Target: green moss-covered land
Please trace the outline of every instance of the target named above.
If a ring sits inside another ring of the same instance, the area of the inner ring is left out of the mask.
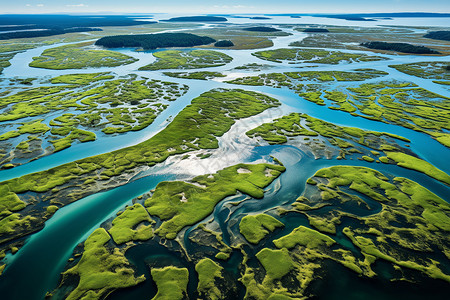
[[[106,135],[136,131],[143,129],[150,125],[154,120],[169,104],[187,91],[188,87],[174,83],[151,80],[133,75],[117,78],[111,73],[91,73],[89,74],[75,74],[58,76],[51,79],[51,85],[21,90],[0,98],[3,108],[0,123],[8,123],[16,128],[0,135],[0,142],[5,150],[9,149],[9,153],[0,158],[0,165],[10,164],[17,165],[27,160],[35,159],[69,147],[76,142],[86,142],[96,140],[98,135],[94,131],[100,131]],[[36,119],[26,123],[20,120],[30,117],[44,117],[56,114],[50,121],[42,119]],[[40,146],[45,142],[50,142],[52,147],[44,149]]]
[[[337,51],[331,51],[319,49],[278,49],[274,50],[261,51],[253,53],[253,55],[261,59],[279,63],[283,62],[296,63],[308,63],[331,64],[338,64],[342,62],[352,63],[353,62],[364,62],[385,60],[385,58],[377,56],[372,56],[364,54],[356,54]]]
[[[158,52],[152,54],[157,58],[156,62],[140,68],[140,70],[150,70],[173,69],[191,69],[215,67],[224,65],[232,61],[231,57],[220,52],[209,50],[193,50],[189,51],[169,50]]]
[[[179,78],[189,79],[206,80],[212,79],[218,77],[224,77],[226,76],[219,72],[204,71],[200,71],[198,72],[164,72],[164,74],[170,77]]]
[[[223,299],[224,297],[223,293],[218,287],[217,280],[224,279],[222,274],[223,268],[218,264],[212,260],[208,258],[204,258],[197,263],[195,267],[196,272],[198,273],[199,281],[197,289],[199,296],[213,300]]]
[[[166,128],[148,140],[134,146],[125,148],[109,153],[83,159],[41,172],[35,173],[0,183],[0,189],[6,192],[0,194],[0,204],[5,205],[5,213],[1,222],[1,227],[0,241],[6,242],[35,231],[41,228],[44,222],[42,218],[37,219],[17,212],[25,202],[20,199],[26,193],[36,199],[29,206],[51,199],[58,199],[59,205],[64,205],[105,188],[125,183],[140,168],[162,162],[172,155],[185,153],[201,149],[213,149],[218,147],[217,137],[222,135],[229,130],[236,120],[258,114],[269,108],[279,106],[279,102],[275,99],[259,93],[241,90],[211,90],[192,100],[191,104],[182,110]],[[262,196],[262,190],[249,183],[242,182],[241,189],[256,196]],[[259,179],[255,184],[261,184],[273,180],[272,176]],[[35,215],[40,216],[45,212],[34,211]],[[30,222],[36,223],[32,228]],[[10,202],[11,197],[17,200]]]
[[[343,159],[357,155],[363,159],[371,162],[380,155],[381,152],[389,153],[385,150],[395,150],[402,154],[410,151],[398,144],[402,142],[409,142],[409,140],[397,135],[387,133],[358,129],[360,128],[339,126],[301,113],[292,113],[269,123],[265,123],[257,127],[246,132],[247,136],[255,139],[259,141],[261,139],[271,145],[288,143],[313,153],[317,157],[336,155],[336,159]],[[403,154],[419,161],[425,162],[415,157]]]
[[[413,63],[397,65],[390,65],[390,67],[394,68],[399,71],[410,75],[422,78],[429,79],[433,79],[433,82],[441,84],[448,84],[450,81],[450,73],[447,67],[450,63],[442,62],[419,62],[417,63]]]
[[[147,240],[153,236],[153,233],[151,223],[153,222],[147,212],[143,206],[139,204],[134,205],[126,208],[126,210],[113,220],[111,229],[109,231],[115,243],[120,244],[134,240]]]
[[[297,72],[275,73],[271,73],[261,74],[257,76],[253,76],[237,78],[226,82],[235,84],[257,86],[270,86],[278,88],[285,87],[294,88],[300,84],[300,82],[308,81],[317,82],[344,81],[362,81],[387,75],[386,72],[370,69],[357,69],[351,72],[345,71],[307,71]]]
[[[184,268],[178,268],[170,266],[160,269],[152,269],[151,272],[152,278],[155,282],[159,291],[153,299],[154,300],[164,300],[168,299],[181,300],[187,298],[187,292],[188,278],[189,274],[188,269]]]
[[[132,63],[138,60],[128,56],[117,52],[105,50],[97,50],[91,47],[93,43],[89,42],[62,46],[45,50],[41,56],[33,58],[33,60],[30,64],[31,67],[62,70],[60,69],[79,69],[93,67],[112,67]]]
[[[145,201],[145,205],[149,213],[161,219],[164,223],[154,232],[157,234],[168,239],[174,239],[179,231],[186,226],[195,224],[205,218],[211,213],[218,202],[228,196],[234,195],[239,191],[255,198],[263,198],[263,189],[281,174],[286,169],[282,166],[265,164],[252,165],[246,164],[240,164],[222,170],[215,174],[209,175],[204,175],[196,177],[189,182],[163,182],[159,184],[151,197]],[[270,224],[265,219],[266,228],[273,228],[275,220]],[[240,172],[245,169],[247,172]]]
[[[266,85],[280,87],[287,87],[293,90],[304,99],[320,105],[326,105],[331,109],[347,112],[354,116],[358,116],[373,120],[401,126],[428,134],[445,146],[450,147],[450,140],[447,132],[450,128],[448,118],[450,101],[448,97],[431,92],[412,83],[394,81],[371,83],[367,83],[352,87],[342,86],[329,90],[324,86],[317,84],[297,84],[288,80],[287,75],[274,73],[266,76],[237,79],[230,82],[251,85]],[[327,105],[326,101],[332,102]]]
[[[248,215],[243,218],[242,219],[239,225],[240,232],[249,242],[253,244],[257,244],[263,239],[271,232],[272,232],[277,228],[282,227],[285,225],[273,217],[269,215],[265,214],[261,214],[257,215]]]
[[[84,244],[84,251],[82,256],[78,263],[72,268],[63,273],[64,280],[69,280],[70,277],[78,277],[79,281],[75,289],[69,293],[66,299],[102,299],[115,289],[133,286],[145,280],[144,276],[135,277],[134,272],[124,254],[120,249],[111,247],[107,244],[111,239],[110,235],[101,227],[91,234]]]

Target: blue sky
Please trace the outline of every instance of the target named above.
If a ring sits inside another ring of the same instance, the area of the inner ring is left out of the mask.
[[[0,13],[37,13],[60,12],[113,12],[136,13],[159,13],[163,12],[172,13],[343,13],[376,12],[403,12],[407,11],[418,12],[450,12],[450,1],[446,0],[374,0],[370,1],[360,0],[248,0],[244,1],[230,0],[157,0],[82,0],[78,1],[70,0],[1,0]]]

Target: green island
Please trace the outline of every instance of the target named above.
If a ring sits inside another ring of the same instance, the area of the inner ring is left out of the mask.
[[[154,34],[133,34],[109,36],[103,37],[96,41],[95,45],[107,48],[118,48],[129,47],[147,50],[152,49],[174,47],[190,47],[214,43],[216,40],[207,36],[200,36],[188,33],[158,33]]]
[[[319,49],[277,49],[273,50],[269,50],[252,53],[255,57],[265,60],[280,63],[284,62],[295,63],[308,63],[331,64],[338,64],[342,62],[353,63],[386,60],[385,58],[378,56],[373,56],[362,54],[347,53],[339,51],[331,51]]]
[[[124,254],[124,251],[117,248],[111,248],[108,244],[112,237],[103,228],[99,228],[92,233],[84,243],[84,251],[82,256],[78,263],[72,268],[63,273],[63,278],[68,278],[71,276],[79,276],[79,281],[75,289],[68,295],[66,299],[79,299],[83,298],[96,299],[101,299],[110,293],[114,289],[133,286],[145,280],[144,276],[135,277],[134,272]]]
[[[263,239],[271,232],[273,232],[277,228],[282,227],[285,225],[273,217],[269,215],[265,214],[259,214],[257,215],[248,215],[243,217],[239,225],[239,229],[241,234],[246,238],[246,240],[253,244],[257,244]]]
[[[228,196],[234,195],[239,191],[255,198],[263,198],[263,189],[267,186],[285,170],[283,166],[264,164],[251,165],[247,164],[239,164],[219,171],[215,174],[198,176],[187,182],[181,182],[175,181],[159,183],[151,197],[145,200],[145,205],[150,215],[159,217],[163,222],[154,233],[169,239],[174,239],[178,233],[186,226],[193,225],[202,220],[210,214],[218,202]],[[275,225],[264,223],[270,228]]]
[[[207,80],[219,77],[224,77],[226,76],[219,72],[204,71],[201,71],[197,72],[165,72],[162,74],[166,75],[170,77],[188,79]]]
[[[0,135],[0,141],[5,149],[13,150],[0,159],[0,164],[6,164],[19,165],[23,158],[34,159],[44,154],[41,145],[44,141],[49,141],[54,149],[46,149],[46,155],[68,148],[76,141],[85,142],[96,140],[97,136],[93,131],[101,130],[106,135],[142,130],[150,125],[159,114],[167,108],[170,102],[175,100],[186,92],[188,87],[174,83],[148,79],[132,74],[126,77],[118,78],[109,73],[92,73],[88,74],[63,75],[50,79],[52,85],[20,90],[16,93],[0,98],[0,104],[12,105],[1,114],[0,122],[15,121],[17,128]],[[56,112],[62,113],[58,116],[44,123],[42,119],[23,123],[19,120],[35,116],[43,117]],[[14,148],[14,144],[22,140],[24,144],[20,144]],[[28,140],[23,138],[28,135]]]
[[[270,86],[278,88],[285,87],[294,88],[294,86],[299,84],[300,81],[327,82],[332,81],[362,81],[387,75],[388,73],[381,71],[370,69],[357,69],[351,72],[347,71],[306,71],[296,72],[274,73],[267,73],[256,76],[241,77],[225,82],[235,84],[257,86]]]
[[[231,57],[221,52],[209,50],[194,50],[188,51],[170,50],[166,50],[152,54],[158,59],[153,63],[139,68],[139,70],[151,70],[174,69],[191,69],[215,67],[222,66],[232,61]]]
[[[138,60],[131,57],[117,52],[106,50],[97,50],[91,47],[94,43],[90,42],[83,42],[85,43],[74,44],[61,46],[45,50],[41,56],[33,58],[33,60],[29,65],[36,68],[54,69],[58,70],[69,69],[96,68],[103,67],[111,67],[129,64]]]
[[[449,64],[445,62],[417,62],[419,63],[414,63],[395,65],[389,65],[389,67],[394,68],[399,71],[410,75],[426,79],[433,79],[433,82],[446,85],[450,84],[450,74],[447,68]]]
[[[159,269],[156,268],[151,270],[151,275],[157,286],[158,292],[152,300],[162,300],[169,299],[180,300],[184,299],[187,295],[187,288],[189,277],[188,279],[189,274],[188,269],[184,268],[178,268],[171,266]]]
[[[222,299],[224,295],[218,287],[218,281],[223,279],[222,273],[223,269],[219,264],[208,258],[204,258],[197,263],[195,267],[196,272],[198,273],[199,281],[197,289],[200,297],[207,297],[212,300]]]
[[[143,166],[151,166],[164,161],[171,155],[181,154],[201,149],[214,149],[218,147],[217,137],[222,135],[229,130],[236,120],[258,114],[269,108],[281,105],[277,100],[263,94],[241,90],[211,90],[192,100],[191,104],[184,108],[167,127],[148,140],[136,145],[105,154],[87,158],[53,168],[48,170],[27,175],[0,183],[0,190],[6,191],[0,194],[0,202],[4,208],[3,217],[0,221],[0,239],[7,248],[8,242],[20,236],[26,235],[42,228],[45,221],[42,217],[45,212],[35,209],[33,216],[20,213],[24,205],[34,205],[50,199],[59,199],[51,203],[60,207],[108,187],[116,186],[124,183]],[[34,198],[33,204],[26,202],[18,197],[25,193]],[[30,221],[36,225],[31,228]]]
[[[366,83],[353,87],[339,86],[331,90],[317,84],[299,84],[286,80],[286,75],[278,73],[274,73],[254,78],[253,77],[237,79],[229,82],[236,84],[253,85],[263,85],[267,82],[265,78],[270,78],[268,85],[278,87],[286,87],[293,90],[304,99],[329,108],[346,112],[354,116],[358,116],[381,122],[393,124],[425,133],[429,135],[445,146],[450,147],[450,136],[446,131],[450,129],[448,120],[450,99],[446,97],[429,91],[410,82],[384,81],[373,83]],[[326,104],[326,100],[332,104]]]

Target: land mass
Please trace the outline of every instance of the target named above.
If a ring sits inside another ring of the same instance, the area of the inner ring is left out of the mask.
[[[125,35],[111,36],[100,38],[94,45],[102,46],[106,48],[122,48],[126,47],[135,48],[141,48],[147,50],[171,47],[190,47],[210,44],[216,42],[215,39],[205,36],[199,36],[194,34],[184,33],[162,33],[158,34]]]

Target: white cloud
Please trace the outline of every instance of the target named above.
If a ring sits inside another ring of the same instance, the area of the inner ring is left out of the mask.
[[[39,7],[43,7],[45,5],[43,4],[38,4],[35,6]]]
[[[26,4],[27,7],[30,7],[32,5],[30,4]]]
[[[74,4],[70,5],[65,5],[68,7],[88,7],[88,5],[84,4]]]

